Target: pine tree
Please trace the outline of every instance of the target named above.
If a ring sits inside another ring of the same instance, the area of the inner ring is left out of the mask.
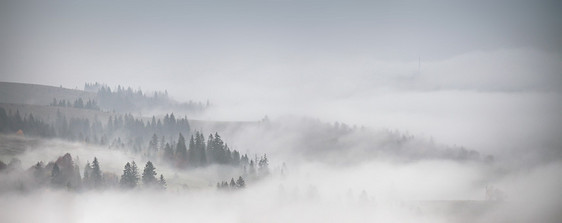
[[[262,176],[268,175],[269,173],[269,162],[267,158],[267,157],[266,153],[260,160],[258,164],[259,168],[259,174]]]
[[[83,182],[86,187],[90,187],[92,184],[92,180],[90,176],[91,172],[92,172],[92,168],[90,163],[89,160],[85,166],[84,171],[84,173]]]
[[[131,166],[131,183],[132,187],[136,187],[138,184],[139,178],[140,178],[139,174],[139,170],[137,165],[136,165],[135,161],[132,161]]]
[[[249,175],[254,176],[256,173],[255,165],[253,160],[251,160],[249,166]]]
[[[194,139],[193,134],[190,139],[189,146],[189,159],[192,166],[198,167],[205,166],[207,162],[207,158],[205,150],[205,145],[203,137],[203,135],[198,132],[195,133],[195,137]]]
[[[225,142],[224,148],[222,154],[223,152],[223,164],[233,164],[232,152],[231,151],[227,144]]]
[[[122,187],[127,188],[132,188],[135,186],[132,186],[132,170],[131,166],[129,162],[127,162],[124,167],[123,174],[121,177],[120,183]]]
[[[235,189],[236,188],[236,184],[233,178],[231,178],[230,184],[230,188],[233,189]]]
[[[214,138],[212,134],[210,134],[208,138],[206,152],[207,150],[207,158],[210,164],[216,163],[218,159],[216,152],[216,148]],[[199,139],[201,140],[202,138],[202,133]]]
[[[160,140],[160,144],[159,149],[160,150],[164,151],[166,142],[165,141],[165,136],[162,136]]]
[[[249,165],[249,159],[247,155],[248,154],[244,154],[241,158],[240,163],[241,161],[241,165],[245,165],[243,166]]]
[[[240,154],[237,150],[233,150],[232,155],[232,165],[239,166],[241,162]]]
[[[164,158],[170,161],[173,160],[174,154],[173,150],[169,144],[167,142],[164,148]]]
[[[208,161],[208,157],[206,154],[206,148],[205,141],[204,137],[202,133],[197,132],[196,135],[195,142],[196,154],[198,154],[198,158],[200,166],[206,166]]]
[[[154,133],[149,143],[149,153],[157,152],[158,148],[158,136],[155,134]]]
[[[145,187],[150,187],[154,186],[157,182],[155,168],[152,163],[153,162],[148,161],[145,166],[142,176],[142,181],[144,186],[145,184]]]
[[[100,168],[99,163],[96,157],[95,157],[93,162],[92,165],[92,172],[90,177],[91,177],[93,185],[96,188],[101,188],[102,184],[103,184],[102,179],[102,173]]]
[[[227,162],[228,161],[226,156],[227,156],[225,147],[224,143],[221,138],[216,131],[214,138],[215,156],[215,157],[219,164],[226,164]]]
[[[159,184],[161,189],[166,189],[167,185],[167,184],[162,174],[160,176]]]
[[[188,153],[189,163],[190,165],[195,167],[199,166],[198,157],[197,151],[196,150],[195,143],[193,135],[190,137]]]
[[[179,167],[185,167],[185,166],[187,163],[187,149],[185,143],[185,139],[181,133],[180,132],[176,150],[176,159],[178,163]]]
[[[245,186],[245,182],[241,176],[240,176],[236,182],[236,186],[239,188],[244,188]]]
[[[52,170],[51,175],[51,183],[56,186],[61,186],[61,172],[59,166],[55,163]]]

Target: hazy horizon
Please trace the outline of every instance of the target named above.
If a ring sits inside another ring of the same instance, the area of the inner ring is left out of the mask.
[[[273,201],[263,203],[243,199],[276,192],[283,181],[304,197],[307,191],[319,192],[321,200],[289,203],[318,214],[322,207],[336,211],[348,186],[358,195],[361,187],[372,188],[366,192],[393,200],[409,198],[413,200],[470,200],[479,198],[483,185],[495,184],[512,196],[510,206],[493,213],[487,211],[480,221],[494,222],[523,207],[526,199],[540,197],[538,207],[521,213],[523,222],[546,213],[545,221],[558,219],[562,201],[559,197],[562,172],[562,34],[562,1],[377,1],[257,0],[227,1],[223,0],[153,1],[78,1],[0,0],[0,81],[38,84],[82,90],[85,83],[102,83],[114,88],[118,85],[149,92],[166,90],[176,101],[210,101],[213,105],[201,113],[187,115],[188,119],[208,121],[258,121],[267,116],[274,127],[235,127],[222,135],[236,148],[254,153],[269,152],[275,165],[294,159],[296,172],[285,181],[276,178],[256,185],[257,196],[247,191],[232,196],[210,195],[214,201],[225,201],[233,197],[243,200],[243,205],[224,204],[230,215],[240,217],[234,222],[267,221],[250,217],[253,209],[270,214],[296,214],[302,222],[326,220],[287,206],[284,200],[274,196]],[[371,206],[347,206],[334,221],[342,221],[358,213],[364,218],[351,219],[357,223],[375,219],[416,222],[416,216],[389,203],[380,206],[386,211],[373,215],[365,215]],[[463,148],[496,158],[496,164],[483,164],[446,160],[412,152],[413,148],[429,153],[442,145],[453,148]],[[396,155],[416,157],[415,161],[402,163],[380,154],[362,157],[371,146],[396,149]],[[366,159],[347,167],[337,168],[325,161],[335,157],[360,157]],[[369,129],[334,136],[334,130],[327,126],[337,122]],[[176,204],[193,197],[205,204],[204,213],[214,213],[204,195],[183,195],[179,198],[151,198],[171,201]],[[427,216],[420,221],[459,221],[446,213]],[[416,138],[407,144],[393,145],[395,136],[385,131],[407,135]],[[320,187],[334,177],[350,180],[316,190],[312,185]],[[64,154],[42,153],[21,155],[25,158],[49,156],[49,161]],[[168,114],[170,110],[137,111],[134,115]],[[318,146],[348,146],[347,150],[325,151]],[[175,181],[189,175],[205,176],[207,169],[199,172],[180,173]],[[425,182],[416,190],[405,186],[416,182],[410,178]],[[90,154],[89,147],[76,144],[78,153]],[[120,202],[130,201],[128,195],[118,194],[116,199]],[[111,166],[120,167],[125,159],[111,160]],[[26,205],[31,201],[12,196],[11,199]],[[181,212],[175,212],[168,220],[177,222]],[[309,160],[314,153],[322,154],[325,159]],[[54,199],[68,195],[48,194],[43,196]],[[214,222],[199,215],[191,220]],[[430,172],[437,174],[429,179],[419,176]],[[90,206],[76,197],[79,206]],[[134,210],[142,210],[150,205],[145,203]],[[112,199],[111,192],[103,195],[103,199]],[[319,137],[308,142],[303,136]],[[369,181],[363,178],[373,175],[379,176]],[[306,181],[310,172],[317,177]],[[92,220],[87,217],[77,221]]]

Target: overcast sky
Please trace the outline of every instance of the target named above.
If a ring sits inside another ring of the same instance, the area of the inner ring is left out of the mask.
[[[214,76],[225,81],[267,79],[271,73],[290,77],[311,75],[314,71],[299,69],[309,67],[331,67],[334,60],[357,61],[354,65],[377,69],[377,61],[416,62],[420,56],[423,62],[440,61],[475,52],[486,52],[510,49],[530,49],[560,55],[562,48],[559,38],[562,34],[561,4],[557,2],[527,1],[426,1],[422,2],[388,1],[291,1],[283,0],[257,1],[55,1],[2,0],[0,18],[2,57],[2,80],[40,83],[70,87],[82,87],[84,81],[99,81],[111,84],[126,84],[150,88],[163,87],[179,89],[205,76]],[[267,69],[272,66],[276,69],[285,67],[283,74]],[[411,70],[417,69],[417,64],[412,64]]]
[[[497,147],[521,147],[538,146],[556,148],[562,144],[558,136],[562,127],[561,109],[562,69],[562,4],[558,1],[429,1],[417,2],[395,1],[296,1],[285,0],[251,1],[55,1],[0,0],[0,80],[83,88],[84,82],[100,82],[115,86],[119,84],[147,90],[168,90],[173,97],[182,100],[210,100],[218,106],[204,118],[230,120],[257,120],[265,115],[276,116],[288,114],[307,115],[327,121],[340,121],[369,126],[396,128],[427,136],[435,136],[442,142],[465,145],[478,150],[490,150]]]

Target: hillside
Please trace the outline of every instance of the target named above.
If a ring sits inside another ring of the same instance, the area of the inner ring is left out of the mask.
[[[86,118],[90,120],[98,119],[104,123],[106,123],[110,116],[114,116],[118,113],[110,112],[105,112],[93,110],[86,109],[82,109],[70,107],[59,107],[44,105],[23,104],[5,103],[0,103],[0,108],[2,108],[9,114],[14,114],[17,110],[23,117],[31,114],[36,118],[49,123],[56,119],[58,111],[63,115],[69,119],[76,118]]]
[[[79,98],[86,100],[90,99],[94,99],[97,97],[95,93],[87,92],[80,90],[69,89],[60,87],[56,87],[43,85],[7,82],[0,82],[0,103],[24,104],[37,105],[49,105],[53,100],[53,98],[62,99],[69,101],[73,101]]]

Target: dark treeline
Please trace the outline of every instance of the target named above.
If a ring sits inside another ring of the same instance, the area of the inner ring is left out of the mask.
[[[187,117],[181,118],[176,118],[173,113],[171,114],[166,114],[161,120],[153,116],[150,122],[135,118],[131,114],[116,116],[111,116],[108,120],[106,125],[101,127],[96,134],[101,134],[102,136],[97,143],[103,145],[108,145],[112,148],[131,148],[136,152],[152,153],[152,150],[147,150],[146,144],[149,140],[154,141],[153,137],[156,135],[160,136],[163,143],[166,138],[170,140],[177,136],[178,133],[183,134],[189,134],[191,129]],[[108,141],[108,137],[112,137],[111,141]]]
[[[93,92],[97,93],[97,97],[99,101],[99,104],[102,109],[111,110],[118,112],[132,112],[141,111],[144,109],[170,109],[187,111],[192,112],[203,112],[209,105],[209,103],[204,104],[200,102],[195,102],[191,101],[186,103],[179,103],[171,99],[168,95],[167,91],[161,92],[153,92],[151,95],[143,93],[142,90],[134,90],[130,87],[125,87],[119,86],[113,90],[108,86],[100,83],[86,83],[84,87],[85,91]]]
[[[196,131],[190,138],[189,143],[180,132],[177,143],[160,143],[161,147],[155,146],[159,144],[157,135],[153,135],[152,139],[149,143],[149,150],[154,150],[149,154],[162,154],[162,158],[168,162],[166,163],[171,163],[180,168],[197,167],[203,167],[215,164],[243,167],[245,171],[248,168],[255,170],[258,166],[264,170],[260,173],[263,175],[267,174],[268,166],[267,156],[265,155],[258,160],[257,155],[254,159],[250,159],[246,153],[242,155],[239,151],[230,149],[227,143],[224,142],[218,133],[210,134],[206,142],[202,133]]]
[[[127,162],[124,167],[123,174],[119,182],[121,187],[127,189],[131,189],[135,188],[140,185],[138,180],[141,180],[144,188],[161,189],[166,189],[167,184],[165,179],[162,173],[158,179],[157,176],[156,169],[152,162],[148,161],[145,166],[143,171],[142,176],[139,176],[139,171],[136,164],[133,160],[131,163]]]
[[[242,176],[239,176],[239,177],[235,182],[234,178],[231,178],[230,183],[226,181],[219,182],[218,181],[216,185],[217,189],[222,190],[234,190],[246,188],[245,187],[246,184]]]
[[[153,134],[157,134],[163,137],[174,138],[178,133],[187,134],[190,132],[190,126],[187,117],[181,118],[176,118],[173,113],[165,116],[161,119],[156,119],[154,116],[151,121],[145,121],[139,118],[135,118],[130,114],[111,116],[105,124],[98,119],[91,120],[87,118],[68,118],[58,111],[55,119],[52,124],[47,123],[37,119],[31,114],[22,117],[18,110],[13,114],[7,113],[5,109],[0,108],[0,132],[5,133],[14,133],[19,132],[24,135],[44,137],[55,137],[72,141],[77,141],[120,148],[128,147],[140,152]]]
[[[14,114],[10,114],[6,112],[3,108],[0,108],[0,132],[5,133],[16,133],[21,134],[25,133],[33,136],[48,137],[55,137],[56,135],[55,131],[53,126],[47,124],[40,120],[35,118],[31,113],[23,118],[17,110]]]
[[[0,161],[0,171],[3,183],[0,186],[0,191],[30,191],[47,187],[63,189],[74,191],[96,190],[116,188],[129,189],[140,187],[147,189],[166,189],[166,182],[163,175],[157,176],[156,169],[152,163],[148,161],[145,166],[142,175],[139,175],[139,171],[134,161],[131,163],[127,162],[122,176],[120,177],[114,173],[102,171],[100,162],[95,156],[91,163],[88,161],[84,167],[83,175],[81,175],[79,159],[73,160],[71,155],[68,153],[63,156],[59,157],[56,161],[45,164],[41,161],[32,166],[27,169],[23,169],[19,160],[13,158],[10,163],[6,164]]]
[[[135,161],[127,162],[124,166],[123,172],[120,178],[117,174],[103,171],[100,161],[95,156],[91,163],[87,161],[82,172],[80,170],[80,161],[77,157],[74,161],[71,154],[67,153],[59,157],[54,161],[49,162],[45,165],[43,161],[38,162],[27,169],[22,168],[21,161],[14,158],[7,165],[0,160],[0,176],[2,180],[0,184],[0,192],[20,191],[25,192],[46,188],[63,189],[71,191],[103,190],[106,189],[121,189],[128,190],[137,188],[159,190],[165,190],[168,186],[163,174],[158,175],[154,165],[150,160],[146,163],[141,173]],[[236,181],[233,177],[230,182],[224,181],[217,183],[218,190],[234,190],[246,188],[246,182],[242,176],[239,176]],[[245,172],[243,177],[249,177],[256,180],[256,175]]]
[[[63,99],[58,101],[55,97],[52,102],[49,104],[50,106],[61,107],[70,107],[82,109],[86,109],[99,111],[100,109],[96,101],[97,100],[88,99],[88,101],[84,102],[85,101],[81,98],[76,99],[73,103],[69,101]]]
[[[161,159],[172,166],[180,168],[191,168],[204,167],[215,164],[243,167],[251,169],[264,166],[263,162],[267,163],[267,155],[260,158],[250,159],[247,154],[242,154],[238,151],[230,148],[222,139],[218,133],[210,134],[206,140],[203,134],[196,130],[187,141],[184,135],[190,134],[190,126],[186,117],[178,119],[173,114],[165,115],[162,120],[154,118],[146,122],[141,119],[134,118],[131,114],[110,117],[105,125],[97,119],[91,122],[86,118],[75,118],[67,119],[62,113],[58,112],[54,124],[50,125],[34,118],[31,114],[22,119],[18,111],[13,115],[9,115],[0,107],[0,131],[7,133],[19,133],[27,135],[47,137],[57,137],[63,139],[107,146],[111,149],[125,150],[143,155],[145,159]]]

